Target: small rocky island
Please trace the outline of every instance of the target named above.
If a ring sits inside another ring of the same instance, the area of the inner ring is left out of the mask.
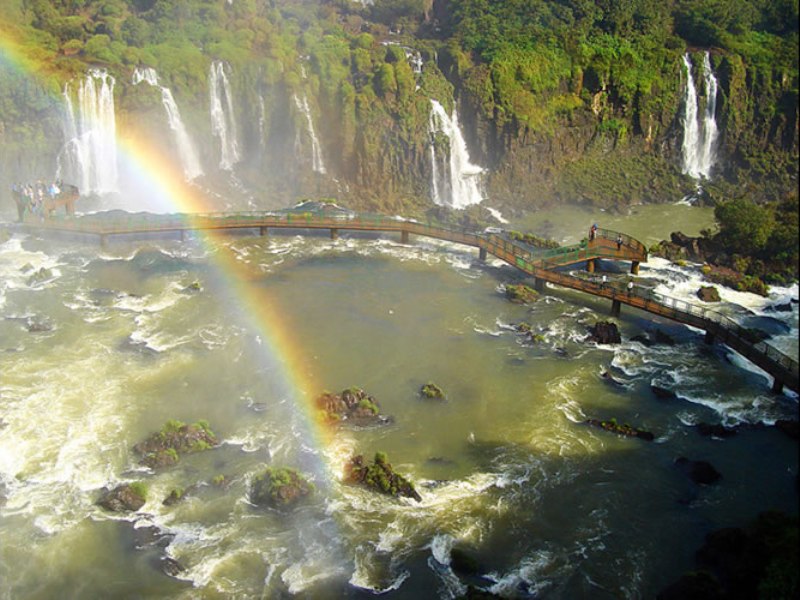
[[[296,504],[314,491],[315,487],[307,478],[294,469],[283,467],[276,468],[268,467],[251,481],[250,500],[257,505],[275,508],[288,508]]]
[[[432,399],[445,399],[445,394],[442,388],[436,384],[432,382],[428,382],[421,387],[420,391],[420,395],[425,398]]]
[[[142,482],[134,482],[120,485],[111,490],[105,491],[98,500],[96,504],[109,511],[114,512],[134,512],[139,510],[146,503],[147,495],[147,487]]]
[[[652,432],[634,428],[627,423],[621,424],[617,423],[616,418],[609,420],[590,419],[585,422],[594,427],[602,429],[628,437],[636,437],[647,441],[651,441],[655,438]]]
[[[367,464],[362,454],[355,456],[345,465],[344,480],[347,483],[364,485],[385,494],[397,497],[401,496],[411,498],[419,502],[421,498],[412,483],[394,471],[385,453],[379,451],[375,456],[372,464]]]
[[[523,284],[505,284],[505,296],[510,302],[518,304],[528,304],[536,302],[540,295],[532,288]]]
[[[316,406],[323,420],[328,423],[334,423],[347,421],[363,426],[388,423],[390,419],[380,413],[378,404],[374,397],[367,394],[362,388],[352,387],[342,391],[341,394],[335,394],[325,391],[316,400]]]
[[[176,420],[169,420],[159,432],[154,433],[145,440],[134,446],[134,451],[142,457],[140,462],[151,468],[158,468],[171,466],[177,463],[180,455],[206,450],[218,445],[219,441],[211,429],[207,421],[201,420],[191,424],[186,424]]]

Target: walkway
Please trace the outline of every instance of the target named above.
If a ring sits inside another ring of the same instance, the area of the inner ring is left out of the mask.
[[[539,290],[547,282],[612,300],[612,315],[619,316],[622,303],[705,331],[708,344],[717,341],[724,343],[774,377],[773,391],[780,392],[784,385],[798,392],[798,362],[763,341],[756,340],[750,332],[722,314],[712,310],[636,287],[630,290],[585,280],[557,270],[578,263],[586,263],[588,271],[593,271],[596,259],[631,262],[631,273],[638,273],[638,263],[647,261],[647,249],[643,244],[627,235],[601,228],[593,241],[552,249],[540,249],[508,238],[499,233],[488,233],[454,229],[399,217],[354,212],[336,207],[324,207],[314,212],[291,209],[285,211],[172,215],[135,214],[116,212],[74,217],[57,217],[40,222],[26,221],[25,226],[35,230],[46,230],[97,235],[104,246],[112,235],[163,232],[179,232],[183,240],[185,233],[195,230],[257,229],[262,236],[268,235],[269,229],[316,229],[329,230],[332,239],[337,239],[340,230],[383,232],[400,232],[402,243],[408,243],[411,234],[477,247],[482,260],[491,254],[534,278],[535,285]],[[618,247],[617,238],[623,242]]]

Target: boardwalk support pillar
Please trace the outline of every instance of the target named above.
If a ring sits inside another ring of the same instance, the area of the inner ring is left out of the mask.
[[[630,273],[633,275],[639,275],[639,268],[640,264],[639,261],[633,261],[631,265],[631,268]]]
[[[333,240],[337,240],[339,236],[339,232],[337,228],[331,228],[330,231],[330,239]]]
[[[401,233],[401,243],[404,244],[409,244],[409,232],[406,230],[402,230]]]
[[[101,234],[100,237],[100,245],[102,249],[106,250],[108,247],[108,238],[107,234]]]
[[[545,282],[543,279],[539,278],[534,278],[534,287],[535,291],[539,292],[543,292],[545,289]]]
[[[772,388],[772,392],[776,394],[780,394],[782,392],[783,388],[783,383],[776,377],[774,377]]]
[[[479,260],[484,261],[487,259],[487,252],[486,248],[479,248]]]
[[[611,316],[615,317],[619,317],[621,312],[621,303],[618,299],[613,299],[612,302],[611,312]]]
[[[268,234],[268,227],[267,227],[261,226],[263,227],[259,227],[259,235],[262,237],[266,237]]]
[[[586,264],[586,268],[587,272],[592,273],[596,272],[595,271],[595,261],[596,260],[592,259],[591,260],[587,260]]]
[[[711,331],[707,330],[705,334],[704,340],[706,344],[710,345],[714,343],[715,339],[714,335]]]

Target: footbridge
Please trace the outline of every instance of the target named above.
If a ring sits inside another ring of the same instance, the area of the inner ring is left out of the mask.
[[[598,260],[630,262],[630,273],[638,275],[639,263],[647,261],[647,249],[642,243],[622,233],[599,228],[593,238],[574,245],[552,248],[541,248],[509,237],[500,230],[479,232],[399,217],[353,212],[334,205],[318,205],[312,210],[303,210],[302,206],[282,211],[159,215],[116,211],[76,217],[69,215],[43,219],[27,218],[22,227],[33,230],[56,231],[97,236],[104,247],[112,236],[127,234],[176,233],[183,239],[191,231],[257,230],[261,236],[267,236],[270,229],[327,230],[332,239],[337,239],[340,231],[398,232],[402,243],[409,243],[411,234],[479,248],[479,258],[485,260],[490,254],[532,277],[535,289],[542,290],[546,282],[611,300],[611,314],[618,317],[623,304],[703,330],[706,343],[722,342],[773,376],[773,391],[780,392],[784,386],[798,392],[798,361],[755,337],[752,332],[719,312],[659,294],[639,286],[628,287],[618,283],[605,283],[576,276],[562,270],[571,265],[585,263],[587,272],[594,272]]]

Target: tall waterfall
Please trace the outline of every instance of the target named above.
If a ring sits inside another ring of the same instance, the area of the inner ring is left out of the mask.
[[[312,167],[313,171],[321,174],[325,174],[326,170],[323,159],[320,143],[315,131],[307,97],[304,95],[301,100],[296,94],[293,97],[296,107],[304,116],[307,126],[307,132],[311,142],[312,156]]]
[[[225,72],[223,62],[216,61],[211,64],[209,77],[210,83],[209,91],[210,95],[210,114],[213,134],[220,139],[220,168],[224,170],[230,170],[240,159],[230,85]]]
[[[77,85],[77,104],[73,100],[74,93],[72,82],[66,84],[63,93],[65,104],[65,113],[62,125],[66,143],[59,154],[56,177],[78,186],[81,192],[102,194],[118,191],[118,180],[114,91],[115,79],[104,70],[92,69]]]
[[[454,106],[452,118],[438,101],[431,99],[432,109],[429,122],[429,130],[431,138],[430,150],[432,169],[432,198],[435,204],[459,209],[482,202],[482,196],[480,176],[483,172],[482,168],[470,162],[467,146],[459,125],[457,112]],[[440,152],[436,142],[437,134],[442,134],[447,138],[449,147],[445,153]]]
[[[703,59],[702,72],[705,90],[705,107],[701,116],[699,108],[697,92],[692,72],[693,66],[688,52],[683,58],[687,79],[685,102],[684,129],[684,135],[682,147],[683,165],[683,172],[696,179],[709,178],[716,159],[716,144],[718,136],[718,131],[715,118],[718,83],[713,73],[708,52],[706,52]]]
[[[143,81],[160,90],[163,104],[166,112],[169,126],[173,134],[183,169],[188,181],[204,174],[193,144],[184,125],[177,105],[169,88],[159,85],[156,70],[149,68],[136,68],[133,75],[133,84],[137,85]]]

